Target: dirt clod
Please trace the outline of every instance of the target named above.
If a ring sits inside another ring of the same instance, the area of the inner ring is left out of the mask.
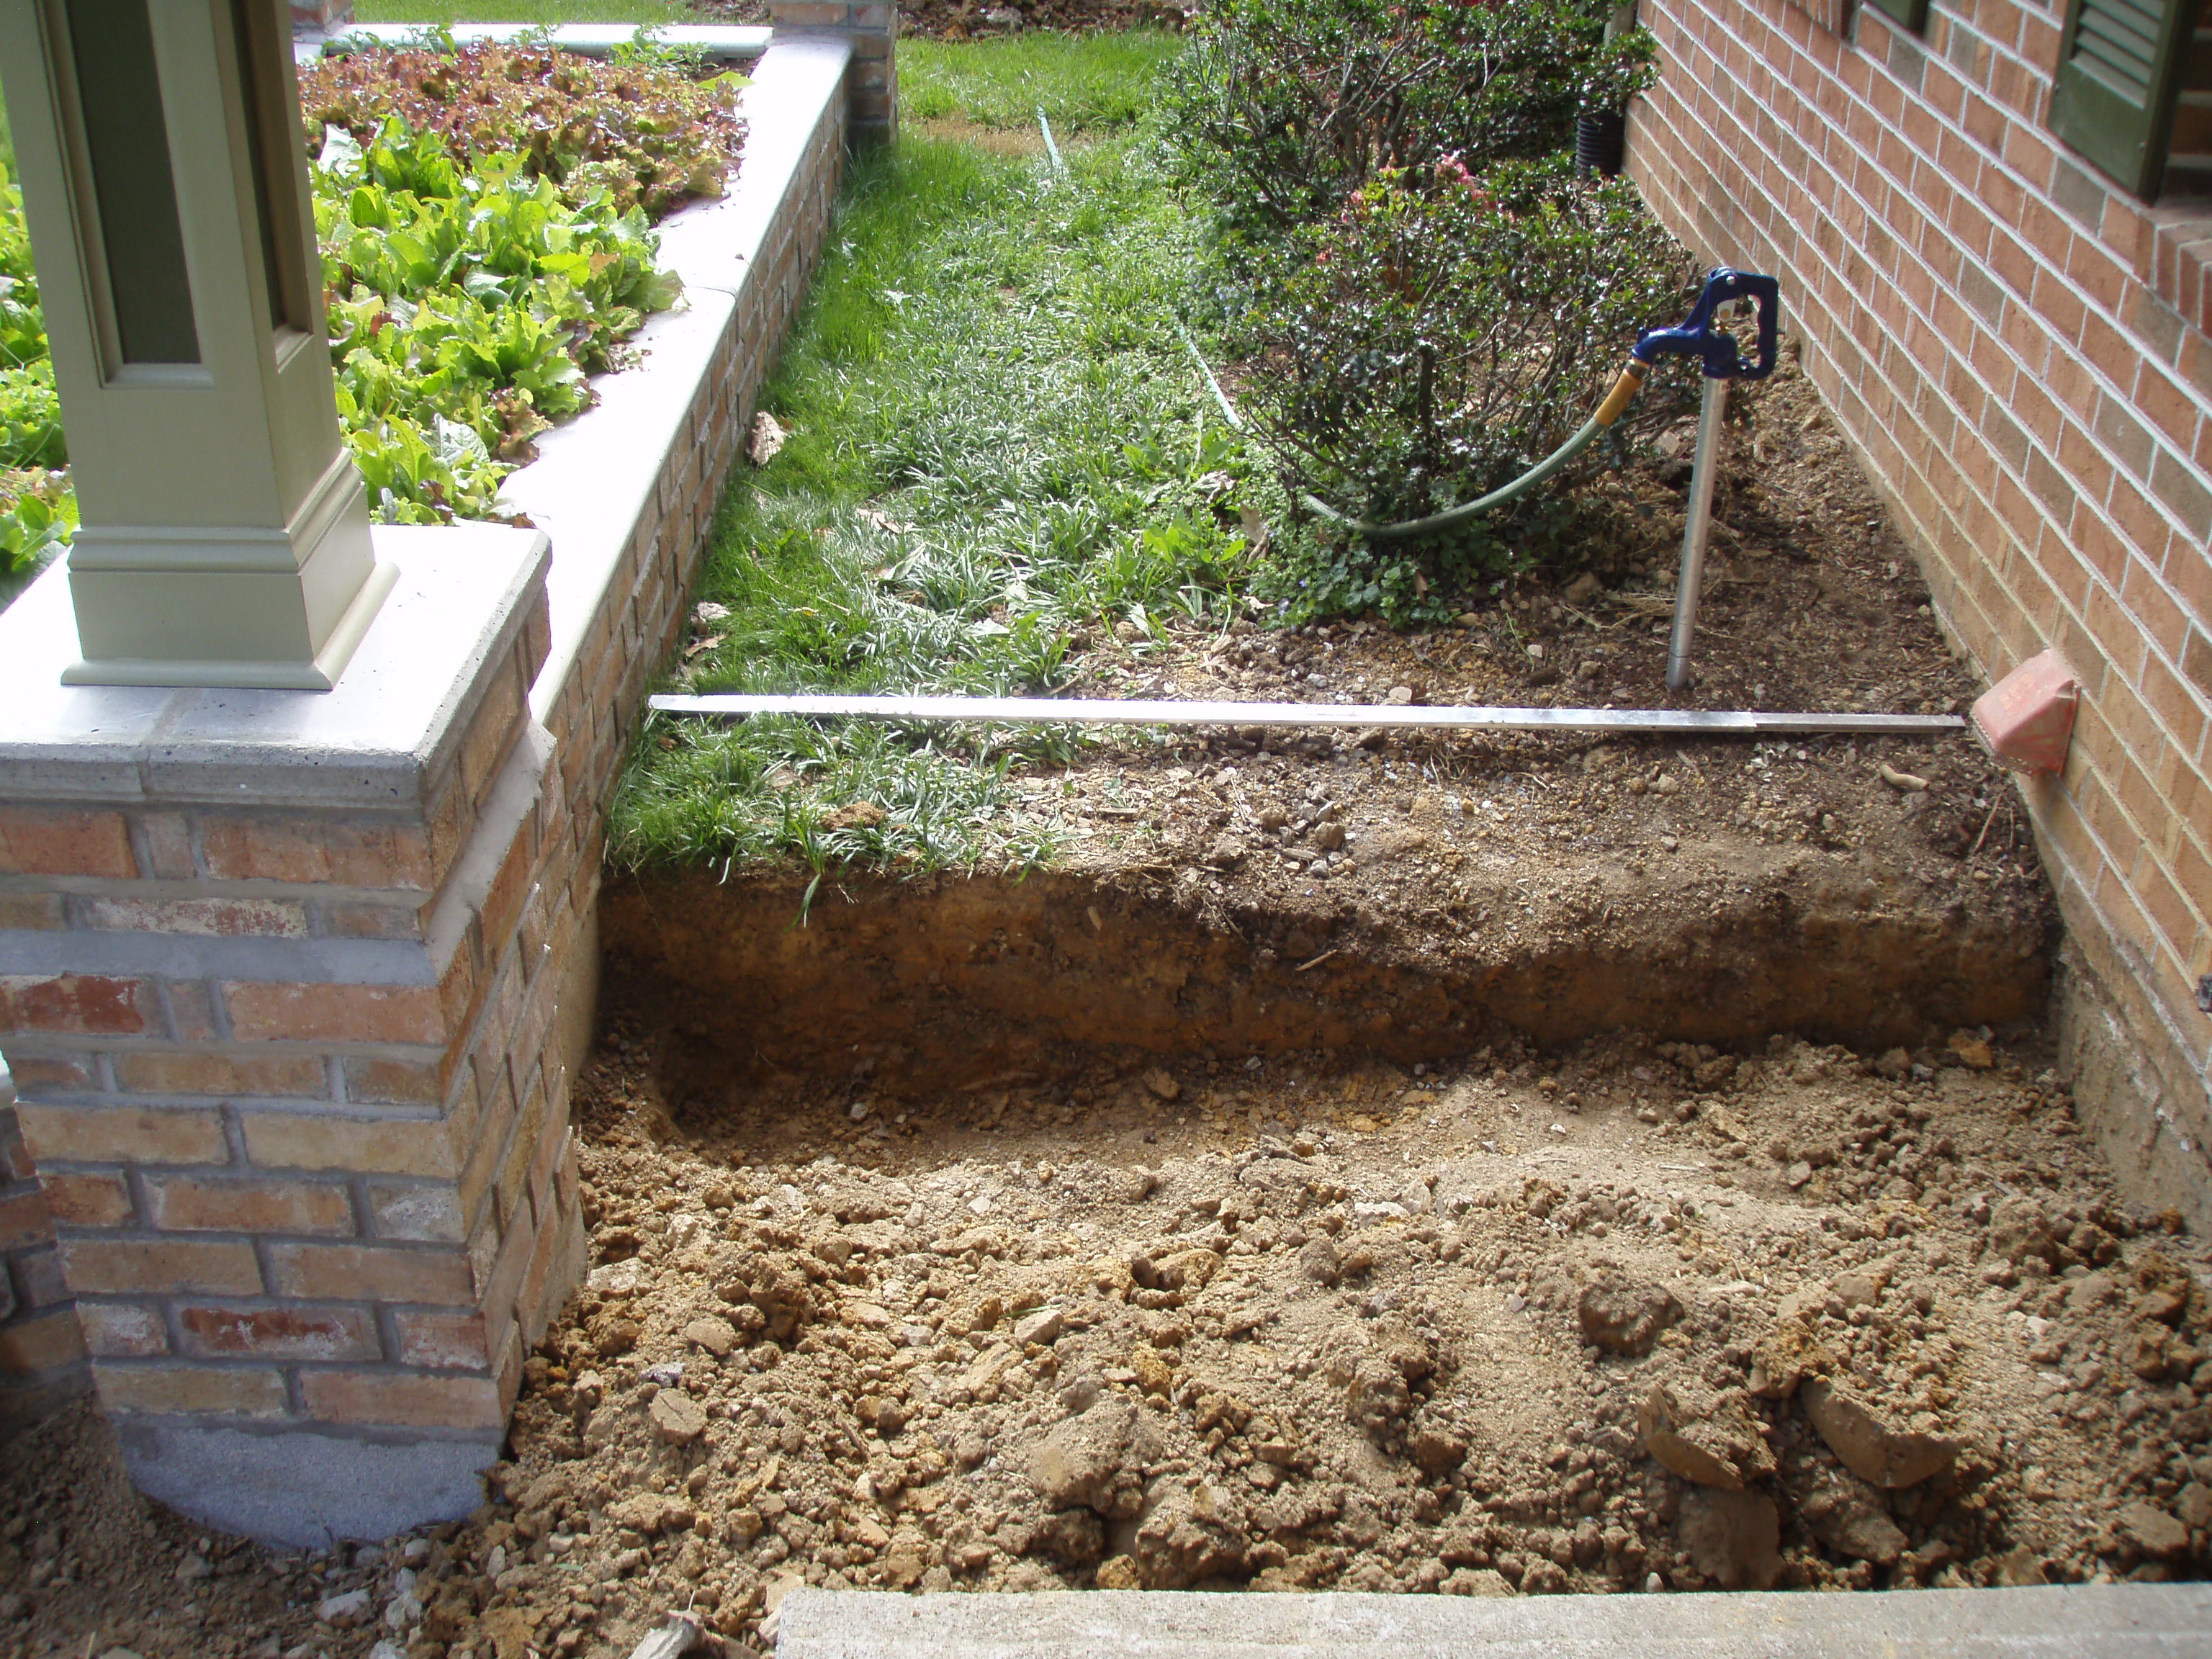
[[[1762,1432],[1767,1426],[1741,1390],[1709,1390],[1690,1382],[1656,1382],[1638,1407],[1638,1428],[1650,1455],[1669,1470],[1700,1485],[1738,1491],[1774,1472],[1777,1461]]]
[[[1609,1352],[1634,1355],[1648,1354],[1662,1333],[1681,1317],[1681,1304],[1666,1286],[1605,1279],[1585,1289],[1578,1304],[1578,1317],[1586,1339]]]
[[[1863,1479],[1886,1489],[1913,1486],[1951,1467],[1961,1449],[1956,1442],[1935,1434],[1894,1429],[1852,1393],[1822,1378],[1808,1378],[1797,1391],[1808,1420],[1844,1463]]]

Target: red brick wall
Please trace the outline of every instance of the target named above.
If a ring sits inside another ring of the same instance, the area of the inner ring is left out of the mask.
[[[1807,368],[1919,552],[1936,607],[1955,641],[1992,679],[2046,646],[2057,647],[2082,678],[2085,702],[2065,774],[2023,786],[2069,928],[2062,1023],[2082,1095],[2107,1143],[2148,1194],[2212,1218],[2206,1146],[2212,1019],[2196,1007],[2196,982],[2212,969],[2212,284],[2203,279],[2212,218],[2150,210],[2111,187],[2046,130],[2061,9],[2026,0],[1939,0],[1918,38],[1863,6],[1840,38],[1784,0],[1644,0],[1640,15],[1662,52],[1662,84],[1632,113],[1630,170],[1660,216],[1705,257],[1778,275]]]

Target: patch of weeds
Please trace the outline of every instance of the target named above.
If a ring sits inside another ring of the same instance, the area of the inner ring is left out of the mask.
[[[1221,418],[1173,332],[1204,283],[1200,235],[1140,137],[1109,138],[1072,157],[1069,173],[912,135],[857,167],[808,307],[763,403],[790,432],[777,458],[728,494],[702,592],[709,605],[684,678],[699,691],[1042,694],[1066,677],[1069,653],[1102,629],[1120,630],[1139,647],[1170,614],[1226,622],[1247,559],[1237,509],[1270,486]],[[1065,753],[1072,736],[756,720],[726,730],[691,721],[651,726],[617,799],[609,841],[617,864],[724,863],[793,854],[819,868],[1027,867],[1052,848],[1010,809],[999,770],[1006,756]]]
[[[1179,38],[1153,28],[1083,37],[1035,31],[994,40],[954,43],[911,36],[898,42],[898,74],[902,114],[914,120],[962,120],[992,130],[1035,130],[1037,108],[1043,107],[1059,135],[1133,125],[1152,106],[1154,76],[1182,50]]]

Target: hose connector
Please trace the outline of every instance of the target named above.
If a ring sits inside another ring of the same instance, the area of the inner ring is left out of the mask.
[[[1613,386],[1592,418],[1600,428],[1609,427],[1618,421],[1641,387],[1649,371],[1648,364],[1631,356]]]

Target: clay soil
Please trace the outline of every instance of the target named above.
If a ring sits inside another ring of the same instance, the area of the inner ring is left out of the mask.
[[[1454,738],[1360,744],[1226,730],[1161,744],[1133,738],[1018,770],[1024,818],[1060,836],[1056,868],[1032,878],[802,879],[610,879],[608,1028],[575,1088],[592,1231],[591,1280],[539,1345],[486,1508],[413,1538],[289,1556],[204,1534],[131,1495],[88,1410],[0,1449],[0,1654],[464,1658],[623,1655],[670,1608],[694,1607],[729,1652],[764,1648],[791,1583],[907,1589],[1201,1585],[1508,1594],[1741,1586],[1893,1587],[2198,1574],[2212,1515],[2203,1244],[2115,1190],[2038,1030],[2053,943],[2048,890],[2008,783],[1965,738],[1743,744]],[[1678,454],[1634,472],[1584,568],[1506,582],[1450,628],[1401,635],[1365,623],[1089,640],[1081,690],[1133,695],[1656,705],[1684,471]],[[1954,710],[1975,688],[1942,646],[1909,560],[1794,371],[1741,400],[1693,704]]]

